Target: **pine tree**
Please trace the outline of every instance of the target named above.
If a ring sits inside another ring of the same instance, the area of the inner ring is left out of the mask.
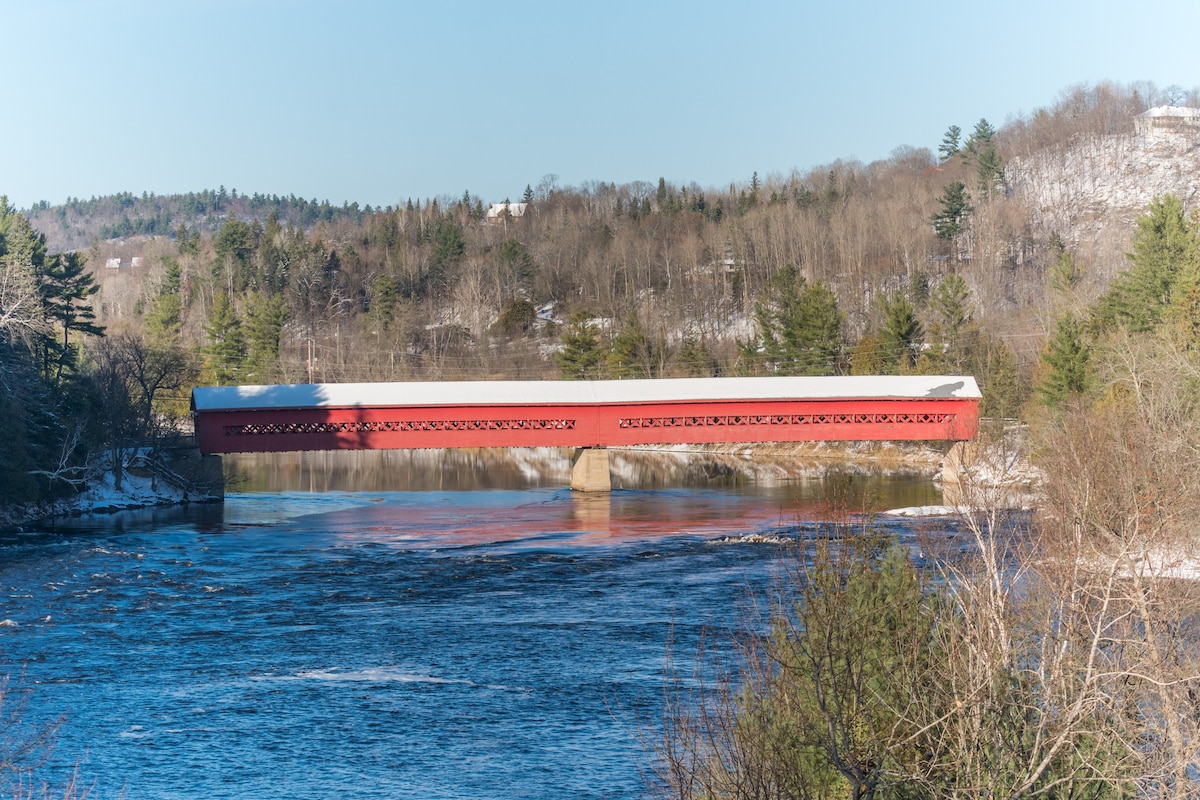
[[[1200,260],[1195,260],[1179,272],[1172,289],[1172,301],[1166,312],[1166,319],[1172,335],[1178,337],[1179,342],[1186,350],[1194,352],[1200,350]]]
[[[971,291],[964,278],[956,273],[951,273],[941,281],[932,296],[932,309],[937,316],[948,341],[953,344],[961,330],[971,321],[974,311],[971,301]]]
[[[980,415],[998,420],[1013,419],[1019,417],[1023,393],[1020,373],[1015,359],[1010,348],[1001,341],[994,341],[988,346],[979,372],[982,397],[980,404]]]
[[[898,371],[903,374],[912,371],[924,340],[924,329],[917,317],[915,310],[903,294],[897,293],[890,297],[883,298],[880,303],[884,320],[879,336],[885,370],[891,373]]]
[[[969,203],[969,196],[965,184],[960,181],[954,181],[945,187],[942,196],[939,200],[939,211],[931,218],[937,235],[940,239],[951,241],[962,232],[965,218],[971,214],[974,209]]]
[[[965,146],[963,157],[969,160],[977,157],[981,151],[993,145],[996,130],[985,118],[981,118],[975,127]]]
[[[882,341],[878,335],[872,333],[862,336],[851,350],[849,361],[851,374],[858,376],[887,374],[893,368],[885,362]]]
[[[964,147],[959,151],[964,163],[973,164],[976,169],[978,190],[983,197],[988,197],[996,188],[1006,185],[1003,163],[995,145],[996,129],[985,119],[980,119]]]
[[[377,336],[387,329],[395,318],[396,307],[401,297],[401,288],[396,279],[389,275],[381,275],[372,282],[368,295],[368,309],[367,314],[372,322],[372,331]]]
[[[207,356],[206,371],[210,379],[218,385],[234,384],[242,371],[243,362],[245,358],[245,342],[242,333],[240,320],[227,294],[222,291],[214,296],[208,322],[204,329],[210,343],[201,351]]]
[[[466,249],[466,244],[462,228],[449,218],[441,218],[437,224],[433,237],[434,245],[429,259],[428,282],[435,291],[443,287],[449,280],[452,273],[461,261]]]
[[[1138,219],[1132,253],[1126,254],[1133,266],[1115,279],[1107,292],[1100,299],[1094,322],[1101,329],[1120,327],[1134,333],[1151,331],[1161,323],[1167,310],[1173,304],[1173,294],[1180,275],[1189,273],[1200,261],[1200,243],[1197,238],[1197,230],[1185,215],[1180,201],[1176,196],[1168,194],[1154,200],[1146,214]]]
[[[103,336],[104,328],[95,324],[96,315],[88,299],[100,290],[92,274],[85,271],[86,263],[84,256],[77,252],[48,257],[40,276],[40,289],[47,317],[59,324],[63,340],[53,345],[46,343],[44,376],[56,385],[61,382],[65,373],[73,367],[77,350],[70,340],[71,332],[84,335]]]
[[[164,261],[164,269],[163,284],[157,293],[149,300],[143,319],[147,332],[155,342],[166,345],[178,343],[182,327],[182,299],[180,293],[182,282],[182,269],[175,259],[167,257]]]
[[[843,313],[838,309],[836,296],[822,280],[810,285],[794,267],[788,267],[776,275],[770,283],[765,301],[756,305],[756,317],[758,327],[759,347],[778,375],[830,375],[836,372],[841,358]]]
[[[254,235],[250,225],[240,220],[231,218],[226,220],[213,242],[213,250],[220,263],[219,267],[226,271],[228,284],[233,290],[240,291],[250,286],[252,277],[251,268],[251,257],[254,251]]]
[[[508,238],[503,241],[498,249],[496,260],[499,276],[502,280],[506,294],[516,293],[519,287],[528,283],[534,276],[534,263],[531,255],[525,247],[518,239]]]
[[[1078,264],[1073,255],[1064,248],[1046,273],[1051,288],[1064,297],[1069,297],[1082,279],[1083,275],[1082,266]]]
[[[631,311],[621,330],[613,340],[606,358],[608,373],[611,377],[620,379],[633,378],[651,378],[657,376],[656,349],[648,338],[635,313]]]
[[[720,374],[720,367],[710,350],[705,339],[687,335],[683,340],[678,352],[677,361],[679,368],[686,376],[695,377],[712,377]]]
[[[989,143],[980,149],[976,157],[976,169],[978,184],[983,196],[987,197],[995,190],[1006,185],[1006,181],[1002,159],[994,146]]]
[[[563,349],[556,355],[563,378],[581,380],[600,379],[603,368],[605,357],[597,332],[591,322],[590,314],[585,311],[578,311],[568,320],[567,329],[562,337]]]
[[[1041,355],[1042,376],[1035,390],[1044,404],[1052,408],[1061,408],[1071,396],[1083,394],[1089,387],[1091,350],[1085,338],[1083,325],[1069,312],[1057,321],[1055,332]]]
[[[939,163],[945,163],[959,153],[960,147],[961,130],[959,126],[955,125],[951,125],[948,129],[938,150],[939,154]]]
[[[259,294],[248,304],[245,331],[248,377],[261,384],[272,382],[278,373],[281,340],[283,327],[289,317],[289,309],[285,300],[277,295],[271,296]]]

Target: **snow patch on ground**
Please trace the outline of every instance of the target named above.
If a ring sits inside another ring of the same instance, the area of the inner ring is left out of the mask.
[[[107,512],[181,503],[186,499],[184,491],[161,479],[125,472],[121,481],[121,487],[117,489],[114,475],[110,472],[104,472],[100,480],[95,482],[84,492],[77,496],[75,505],[79,512]]]
[[[178,505],[191,501],[208,501],[208,496],[189,494],[160,477],[126,470],[122,477],[120,489],[116,487],[115,477],[111,471],[106,471],[92,481],[88,489],[72,497],[67,497],[52,501],[0,509],[0,528],[21,526],[40,520],[61,516],[73,516],[94,513],[107,513],[158,506]]]
[[[951,516],[955,516],[961,513],[961,509],[955,506],[941,505],[928,505],[924,506],[916,506],[893,509],[882,512],[886,515],[916,518]]]

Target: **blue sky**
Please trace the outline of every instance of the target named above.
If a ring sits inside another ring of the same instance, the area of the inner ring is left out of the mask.
[[[222,0],[0,0],[4,100],[0,114],[0,192],[18,207],[123,191],[169,193],[220,187],[380,206],[470,191],[488,203],[513,198],[551,173],[561,185],[659,179],[714,188],[845,159],[877,160],[903,145],[935,149],[951,123],[969,131],[982,116],[996,125],[1052,103],[1065,90],[1080,83],[1150,81],[1158,87],[1200,85],[1200,52],[1190,43],[1200,26],[1200,2],[1177,0],[972,3],[890,2],[737,2],[559,2]]]

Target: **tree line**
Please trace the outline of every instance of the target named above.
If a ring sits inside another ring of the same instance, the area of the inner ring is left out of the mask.
[[[874,164],[841,161],[802,173],[771,175],[720,190],[666,181],[560,186],[552,174],[520,193],[526,213],[487,219],[482,199],[471,193],[370,209],[220,189],[168,197],[132,193],[33,209],[29,215],[42,226],[77,231],[129,214],[133,226],[181,220],[172,232],[45,256],[48,237],[10,207],[5,212],[13,229],[9,253],[21,251],[23,282],[39,285],[40,337],[10,337],[10,351],[36,351],[37,374],[55,392],[94,369],[120,341],[171,365],[171,379],[218,383],[517,378],[609,378],[773,374],[973,373],[981,383],[987,417],[1017,418],[1035,389],[1041,398],[1059,371],[1040,356],[1041,343],[1065,305],[1095,302],[1111,283],[1122,254],[1087,264],[1056,231],[1037,231],[1005,179],[1007,160],[1033,146],[1053,148],[1078,135],[1084,120],[1099,134],[1157,98],[1152,89],[1103,85],[1068,92],[1057,106],[998,128],[980,119],[968,135],[950,125],[937,152],[907,147]],[[153,381],[135,377],[136,394],[154,394],[153,409],[136,414],[150,428],[184,413],[185,402]],[[61,263],[90,277],[87,293],[54,306],[51,273]],[[98,267],[121,247],[139,256],[139,266],[110,271]]]
[[[1058,105],[998,129],[981,119],[969,135],[951,125],[937,153],[905,147],[873,165],[847,162],[716,190],[660,181],[559,187],[551,175],[521,195],[527,211],[488,221],[481,198],[470,194],[361,210],[308,204],[308,217],[289,217],[262,197],[212,191],[193,197],[192,221],[138,243],[143,267],[98,271],[107,243],[55,253],[26,216],[0,201],[0,503],[46,499],[75,491],[106,466],[121,468],[135,448],[167,438],[186,415],[186,388],[192,384],[479,378],[621,378],[695,375],[976,374],[983,388],[989,435],[1002,437],[1008,421],[1023,420],[1043,476],[1044,500],[1035,514],[1007,514],[1011,502],[970,484],[961,548],[914,557],[868,522],[816,526],[817,546],[777,590],[766,625],[748,624],[734,651],[713,651],[704,692],[676,685],[659,744],[660,788],[674,797],[1185,797],[1194,794],[1200,676],[1194,643],[1197,596],[1169,570],[1200,509],[1200,360],[1200,218],[1174,195],[1157,198],[1136,222],[1128,250],[1083,258],[1059,232],[1037,230],[1005,179],[1009,159],[1086,135],[1109,135],[1158,98],[1151,91],[1106,85],[1068,92]],[[129,195],[95,202],[124,212],[158,200]],[[61,213],[47,206],[30,212],[36,220]]]

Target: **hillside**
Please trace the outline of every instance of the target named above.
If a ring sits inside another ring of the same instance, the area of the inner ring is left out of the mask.
[[[176,236],[181,226],[190,231],[212,234],[229,218],[265,221],[271,214],[282,223],[310,229],[318,222],[349,220],[360,222],[374,210],[370,207],[360,208],[356,203],[335,207],[328,202],[287,196],[255,194],[247,195],[221,187],[178,195],[164,195],[123,193],[86,200],[73,198],[60,205],[41,204],[25,212],[33,226],[44,234],[50,251],[84,250],[99,241],[137,237]]]
[[[1107,326],[1136,324],[1137,334],[1192,318],[1189,220],[1200,142],[1195,110],[1177,108],[1144,117],[1154,95],[1105,84],[1069,91],[1055,105],[996,129],[981,119],[968,134],[952,125],[937,152],[905,146],[873,164],[841,161],[804,172],[767,175],[718,189],[666,181],[560,187],[545,181],[515,204],[490,206],[470,193],[378,209],[216,189],[169,197],[127,194],[32,209],[26,217],[0,203],[0,366],[8,376],[2,406],[30,423],[0,442],[0,450],[24,453],[38,469],[12,467],[26,477],[43,474],[59,494],[95,466],[97,442],[107,442],[116,458],[129,445],[164,435],[186,411],[186,387],[198,384],[481,379],[627,378],[719,375],[974,374],[984,392],[983,414],[1006,419],[1022,414],[1035,386],[1045,383],[1047,340],[1066,359],[1087,360],[1088,338]],[[1179,257],[1156,265],[1146,249],[1138,275],[1126,272],[1150,210],[1175,226]],[[1062,392],[1081,392],[1088,376],[1071,374]]]
[[[1128,266],[1124,256],[1134,224],[1154,198],[1171,193],[1180,198],[1187,208],[1194,208],[1200,196],[1195,176],[1200,174],[1200,124],[1159,129],[1147,124],[1127,133],[1079,135],[1062,144],[1042,149],[1029,156],[1012,159],[1005,172],[1015,200],[1028,209],[1031,228],[1043,237],[1056,230],[1084,260],[1096,267],[1096,289],[1106,285],[1116,273]]]

